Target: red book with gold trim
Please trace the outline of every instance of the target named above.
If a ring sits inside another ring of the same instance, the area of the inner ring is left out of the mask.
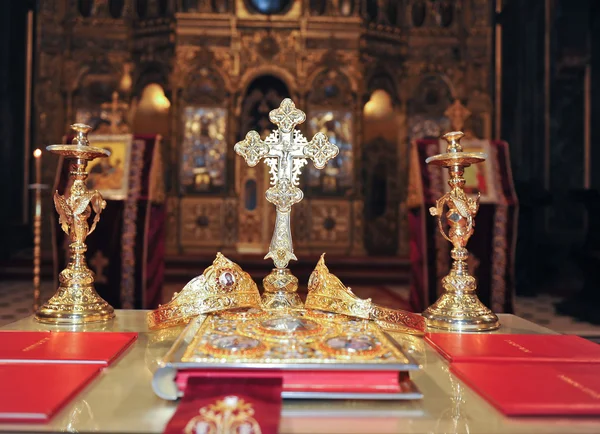
[[[176,384],[180,391],[186,393],[189,379],[201,379],[236,378],[243,379],[250,378],[257,379],[275,377],[282,378],[282,390],[285,396],[291,396],[295,393],[303,393],[318,392],[322,393],[369,394],[417,394],[407,372],[389,371],[341,371],[325,370],[321,371],[301,370],[240,370],[194,370],[180,371],[176,377]]]
[[[109,365],[135,341],[138,333],[96,332],[72,332],[18,331],[0,331],[0,363],[75,363]]]
[[[46,422],[91,381],[100,372],[101,367],[97,365],[73,364],[0,364],[0,384],[4,393],[0,393],[0,418],[1,422],[14,421],[37,422]]]
[[[467,334],[431,333],[426,336],[426,340],[443,356],[451,362],[481,362],[485,361],[502,362],[557,362],[580,363],[600,363],[600,345],[579,337],[570,335],[514,334]]]
[[[535,363],[515,364],[483,363],[454,363],[449,367],[455,375],[505,415],[520,416],[552,415],[556,416],[583,415],[595,416],[600,415],[600,366],[593,364]]]

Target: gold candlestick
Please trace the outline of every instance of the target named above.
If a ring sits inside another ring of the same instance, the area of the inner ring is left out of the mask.
[[[109,320],[114,317],[114,309],[96,293],[94,286],[94,274],[87,266],[85,258],[86,247],[85,240],[95,229],[106,203],[98,191],[88,191],[85,182],[88,176],[86,169],[88,162],[96,158],[110,156],[110,151],[90,146],[86,135],[92,128],[83,124],[75,124],[71,126],[77,133],[71,145],[53,145],[46,147],[50,151],[70,160],[70,179],[73,185],[64,195],[54,194],[54,203],[59,216],[59,222],[63,231],[68,234],[70,240],[68,265],[59,275],[59,288],[53,297],[37,311],[36,319],[41,322],[57,324],[79,324]],[[95,215],[90,228],[88,221],[93,209]]]
[[[323,169],[329,160],[338,155],[338,147],[330,143],[327,136],[319,131],[310,142],[295,127],[306,120],[306,114],[297,108],[291,99],[285,98],[279,108],[271,111],[269,115],[270,120],[279,127],[263,141],[255,130],[248,132],[245,139],[235,144],[235,151],[244,158],[249,166],[254,167],[262,158],[270,168],[271,186],[266,192],[266,199],[276,206],[276,216],[275,227],[268,254],[264,257],[273,259],[276,268],[263,279],[264,292],[262,298],[263,306],[268,309],[289,308],[302,308],[302,302],[297,294],[298,280],[287,267],[290,260],[297,260],[293,250],[290,220],[292,206],[303,199],[303,191],[298,187],[301,168],[307,164],[307,159],[311,159],[317,169]]]
[[[439,229],[445,239],[453,244],[451,255],[453,262],[450,273],[442,279],[442,285],[445,291],[436,302],[424,312],[428,327],[454,331],[483,331],[497,329],[499,325],[498,317],[479,300],[476,294],[476,279],[469,274],[467,265],[468,251],[465,247],[474,230],[474,218],[479,208],[479,195],[474,199],[468,197],[464,191],[464,169],[472,164],[482,163],[488,156],[483,153],[464,152],[459,142],[464,135],[462,132],[449,132],[442,137],[448,142],[447,152],[427,158],[426,163],[448,168],[450,176],[448,182],[451,190],[436,201],[436,206],[429,209],[432,216],[437,216]],[[442,217],[445,207],[449,208],[446,214],[450,232],[445,233],[442,222]]]

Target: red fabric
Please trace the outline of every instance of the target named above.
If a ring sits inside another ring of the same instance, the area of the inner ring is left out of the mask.
[[[150,217],[148,222],[146,246],[147,256],[145,271],[145,308],[154,309],[162,302],[162,291],[165,273],[166,231],[166,220],[167,216],[165,204],[150,204]]]
[[[234,433],[243,432],[250,434],[274,434],[278,432],[282,404],[281,400],[282,382],[281,377],[257,378],[224,378],[189,378],[184,397],[179,404],[176,412],[165,428],[165,434],[228,432]],[[220,402],[240,405],[242,401],[248,405],[244,425],[230,424],[239,414],[239,410],[232,410],[231,416],[227,417],[224,412],[233,406],[222,406],[216,417],[210,417],[210,408]],[[253,422],[259,426],[260,431],[249,429],[244,431],[243,428],[256,428]],[[215,422],[219,417],[221,421],[218,429]],[[209,425],[214,430],[206,429]]]
[[[10,331],[0,331],[0,362],[17,362],[30,363],[34,362],[57,363],[76,363],[109,365],[137,339],[137,333],[99,332],[66,332]]]
[[[600,345],[574,335],[480,334],[436,333],[426,334],[426,341],[451,362],[503,362],[545,362],[598,363],[597,371],[600,375]]]
[[[303,370],[286,370],[275,372],[282,377],[282,387],[283,391],[362,393],[401,393],[400,376],[399,371],[325,371]],[[248,370],[199,370],[195,371],[187,370],[177,373],[176,382],[180,390],[186,392],[190,378],[235,378],[239,379],[248,378],[268,378],[274,375],[274,371]]]
[[[451,371],[459,378],[505,415],[514,416],[535,416],[600,415],[600,365],[594,364],[508,364],[486,363],[456,363],[451,365]]]
[[[0,394],[0,421],[5,422],[46,422],[59,410],[66,404],[98,374],[101,368],[97,365],[71,364],[0,364],[0,383],[3,393]]]

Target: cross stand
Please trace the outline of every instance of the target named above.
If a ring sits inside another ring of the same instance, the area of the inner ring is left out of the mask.
[[[249,166],[254,167],[262,158],[270,169],[270,187],[266,192],[266,199],[276,206],[276,218],[274,231],[268,253],[265,257],[273,259],[276,268],[263,280],[264,292],[262,298],[263,306],[268,309],[291,308],[302,308],[302,302],[297,294],[298,280],[287,267],[290,260],[298,260],[293,251],[290,219],[291,207],[303,199],[303,191],[298,187],[301,168],[307,164],[307,159],[311,159],[317,169],[323,169],[329,160],[338,155],[339,149],[329,141],[327,136],[321,132],[317,133],[310,142],[295,127],[305,121],[306,114],[297,108],[290,98],[283,100],[279,108],[271,111],[269,115],[270,120],[279,127],[263,141],[256,131],[249,131],[244,139],[235,145],[235,152],[244,158]]]

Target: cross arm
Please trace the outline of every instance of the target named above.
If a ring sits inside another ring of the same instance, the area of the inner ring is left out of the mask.
[[[330,142],[325,134],[320,132],[315,134],[313,138],[304,148],[304,156],[312,160],[317,169],[323,169],[329,160],[337,156],[339,152],[339,148]]]
[[[270,150],[269,145],[262,141],[257,131],[248,131],[244,140],[238,142],[234,147],[236,153],[244,158],[249,166],[252,167],[256,166],[261,159],[269,154]]]

